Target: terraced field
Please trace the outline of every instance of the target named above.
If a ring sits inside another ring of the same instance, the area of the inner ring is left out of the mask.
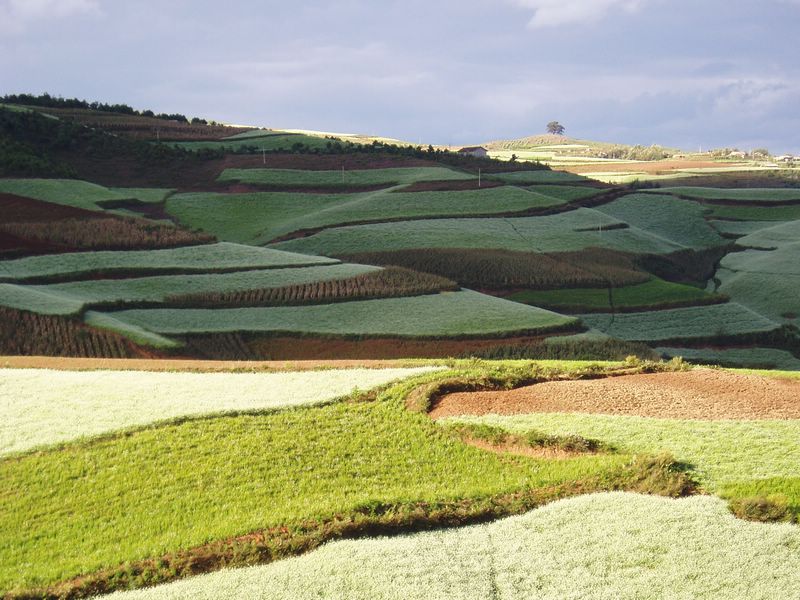
[[[443,167],[412,167],[408,168],[385,168],[358,170],[341,170],[317,171],[293,169],[227,169],[219,176],[219,181],[226,182],[234,181],[244,183],[255,184],[316,187],[317,186],[346,185],[396,185],[424,181],[439,181],[475,179],[473,175]]]
[[[297,231],[367,221],[394,221],[406,218],[417,218],[435,216],[464,216],[523,211],[556,206],[565,202],[551,196],[510,186],[462,191],[406,192],[396,187],[356,194],[310,194],[269,192],[236,194],[194,193],[173,195],[168,201],[167,210],[186,226],[212,233],[221,239],[242,243],[263,244],[281,236]]]
[[[0,179],[0,192],[14,194],[20,196],[97,211],[102,209],[97,203],[102,201],[127,200],[133,199],[146,203],[160,203],[174,190],[170,189],[142,188],[109,188],[85,181],[60,179],[33,179]]]

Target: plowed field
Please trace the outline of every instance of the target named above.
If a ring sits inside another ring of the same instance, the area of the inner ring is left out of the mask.
[[[634,375],[584,381],[547,382],[508,391],[449,394],[442,398],[430,413],[433,418],[460,415],[547,413],[583,413],[640,416],[662,418],[714,420],[800,419],[800,381],[744,375],[722,370],[696,369],[685,372]]]

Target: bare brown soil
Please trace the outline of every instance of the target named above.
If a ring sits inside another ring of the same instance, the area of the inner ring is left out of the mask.
[[[430,413],[433,418],[457,415],[514,414],[549,412],[583,413],[708,420],[796,419],[800,418],[800,381],[739,374],[722,370],[696,369],[691,371],[632,375],[585,381],[565,381],[541,383],[509,391],[450,394],[441,398]]]
[[[461,439],[465,443],[474,447],[501,455],[510,454],[526,456],[543,459],[564,459],[587,455],[586,452],[568,451],[558,447],[550,446],[529,446],[518,444],[493,444],[485,440],[471,438]]]
[[[622,163],[599,163],[588,165],[563,166],[558,168],[577,174],[604,172],[643,172],[651,174],[657,174],[668,173],[683,169],[695,169],[729,167],[740,167],[747,166],[747,163],[722,163],[714,161],[673,160],[649,161]]]
[[[0,356],[0,368],[32,368],[62,370],[122,370],[145,371],[199,371],[204,372],[310,370],[328,368],[395,368],[415,365],[403,360],[319,360],[265,361],[235,361],[180,359],[136,359],[82,358],[39,356]]]
[[[0,213],[4,222],[56,221],[67,218],[96,218],[106,216],[101,213],[80,208],[53,203],[5,193],[0,193]]]

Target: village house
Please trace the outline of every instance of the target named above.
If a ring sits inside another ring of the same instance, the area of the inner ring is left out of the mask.
[[[488,152],[486,148],[479,146],[475,147],[465,147],[460,149],[457,153],[463,155],[469,155],[474,156],[480,158],[484,158],[488,156]]]

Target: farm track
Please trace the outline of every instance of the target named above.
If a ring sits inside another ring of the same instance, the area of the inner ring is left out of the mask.
[[[226,372],[249,371],[297,371],[323,369],[362,368],[373,368],[377,369],[416,366],[412,361],[401,359],[382,360],[368,359],[355,359],[239,361],[157,358],[153,359],[74,358],[70,357],[30,356],[0,356],[0,368],[24,368],[72,371],[101,370],[156,371],[177,372]]]
[[[495,218],[499,219],[508,218],[518,218],[538,216],[548,216],[572,211],[581,208],[591,208],[610,203],[633,192],[626,189],[616,188],[597,195],[554,206],[544,207],[536,207],[520,211],[513,211],[486,213],[477,213],[466,215],[451,214],[410,216],[381,219],[375,219],[351,221],[317,227],[300,229],[277,237],[264,243],[263,246],[312,236],[329,229],[353,226],[415,221],[454,219],[462,220]]]
[[[722,370],[696,369],[690,371],[631,375],[596,380],[547,382],[507,391],[500,391],[450,394],[443,397],[436,403],[430,413],[432,419],[461,415],[548,413],[574,413],[624,415],[659,418],[703,420],[719,420],[800,419],[800,381],[744,375]]]

